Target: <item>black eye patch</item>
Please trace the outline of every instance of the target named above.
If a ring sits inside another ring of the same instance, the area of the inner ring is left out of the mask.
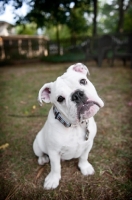
[[[60,96],[59,96],[57,100],[60,104],[62,102],[66,99],[64,97]]]
[[[87,85],[87,80],[85,79],[81,79],[80,82],[80,84],[85,85]]]

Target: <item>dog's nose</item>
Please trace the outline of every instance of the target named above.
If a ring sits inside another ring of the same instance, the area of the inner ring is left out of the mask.
[[[83,102],[82,101],[84,98],[84,92],[80,90],[75,91],[72,95],[72,96],[71,100],[77,103]]]

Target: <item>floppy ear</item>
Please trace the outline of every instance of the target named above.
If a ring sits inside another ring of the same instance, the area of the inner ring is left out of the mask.
[[[88,69],[84,64],[80,63],[76,63],[78,64],[75,64],[69,67],[67,71],[67,72],[73,70],[73,71],[82,73],[86,75],[87,75],[87,72],[89,76],[90,74]]]
[[[43,87],[39,90],[38,99],[39,103],[40,101],[40,105],[44,104],[43,103],[43,102],[48,103],[52,102],[50,101],[51,87],[52,83],[46,83],[48,84],[44,84]]]

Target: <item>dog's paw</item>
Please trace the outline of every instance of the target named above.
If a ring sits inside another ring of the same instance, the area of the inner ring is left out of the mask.
[[[90,163],[86,162],[84,165],[84,162],[82,166],[81,164],[78,165],[80,169],[82,174],[86,176],[89,175],[91,175],[95,173],[94,169]]]
[[[46,178],[44,184],[44,188],[48,190],[50,189],[54,189],[59,185],[59,181],[61,177],[59,176],[61,175],[57,175],[50,172]]]
[[[49,162],[49,160],[48,156],[44,155],[46,156],[40,157],[38,159],[38,164],[40,165],[44,165],[44,164]]]

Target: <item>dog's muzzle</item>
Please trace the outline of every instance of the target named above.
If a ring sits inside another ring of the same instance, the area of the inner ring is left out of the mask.
[[[72,95],[71,100],[76,103],[77,107],[77,111],[78,117],[79,120],[83,118],[84,119],[86,119],[94,115],[99,110],[100,106],[97,102],[89,100],[86,96],[84,92],[80,90],[75,91]]]
[[[88,100],[87,99],[83,91],[79,90],[75,91],[72,95],[72,96],[71,100],[77,104],[84,103]]]

